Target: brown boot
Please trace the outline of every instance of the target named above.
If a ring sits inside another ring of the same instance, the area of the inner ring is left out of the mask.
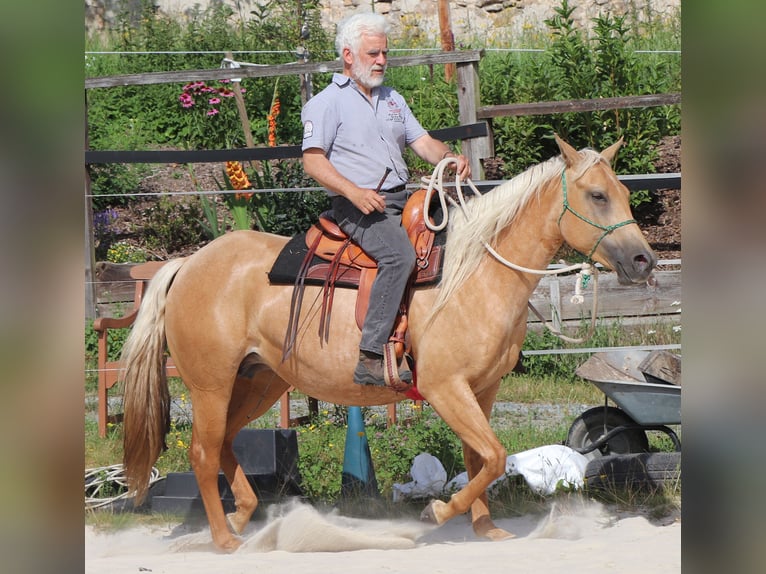
[[[387,386],[384,371],[383,359],[382,355],[366,351],[360,351],[359,360],[354,372],[354,383],[362,385]],[[412,372],[403,365],[398,372],[401,381],[408,384],[412,383]]]

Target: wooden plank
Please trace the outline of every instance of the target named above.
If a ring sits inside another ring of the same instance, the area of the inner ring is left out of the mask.
[[[644,190],[677,189],[681,189],[681,172],[674,173],[645,174],[641,175],[618,175],[618,179],[630,190]]]
[[[538,115],[543,115],[574,112],[582,112],[643,107],[649,107],[679,104],[681,100],[681,93],[671,93],[667,94],[659,94],[576,100],[569,100],[546,102],[507,104],[479,107],[477,114],[477,119],[487,119],[497,117]]]
[[[100,311],[99,316],[113,316],[113,311],[105,315],[101,312],[107,309],[111,311],[121,308],[132,308],[132,304],[135,297],[135,281],[130,275],[130,270],[136,264],[118,264],[107,262],[97,262],[95,272],[95,289],[97,306]]]
[[[597,313],[600,318],[613,317],[631,317],[636,316],[649,317],[661,315],[676,315],[680,312],[681,290],[681,270],[655,271],[656,284],[651,287],[645,284],[624,286],[619,284],[615,273],[600,272],[598,282],[598,304]],[[543,277],[533,294],[530,301],[547,320],[551,320],[551,298],[555,295],[552,283],[557,283],[560,293],[560,320],[565,321],[576,321],[584,317],[589,318],[593,301],[593,285],[589,285],[583,293],[584,303],[580,305],[573,304],[570,299],[575,290],[576,275],[570,275],[563,277]],[[539,323],[537,317],[530,312],[528,322]]]
[[[457,66],[458,99],[459,107],[459,120],[461,124],[471,124],[477,122],[477,105],[480,100],[480,86],[478,70],[478,62],[462,63]],[[464,141],[462,147],[462,152],[468,159],[473,175],[476,179],[484,179],[483,165],[480,160],[494,155],[493,140],[488,133],[487,137]]]
[[[251,160],[264,161],[268,160],[298,158],[302,156],[301,146],[295,145],[285,146],[229,149],[225,150],[114,150],[106,151],[86,150],[85,155],[85,164],[132,163],[180,163],[222,163],[228,161],[247,161]]]
[[[136,85],[147,85],[169,83],[185,83],[193,81],[213,81],[222,79],[272,77],[290,75],[337,72],[342,71],[342,62],[337,60],[318,62],[293,62],[276,65],[243,65],[239,68],[222,68],[195,70],[168,71],[86,78],[85,89]],[[483,50],[464,50],[466,51],[443,52],[412,56],[394,57],[388,58],[388,67],[396,67],[423,65],[433,65],[453,63],[478,62],[483,55]]]
[[[681,173],[663,173],[659,174],[649,174],[617,175],[618,179],[630,190],[644,190],[681,189]],[[504,183],[508,180],[478,180],[473,180],[474,184],[481,193],[485,193]]]
[[[281,159],[296,159],[302,157],[301,145],[285,145],[273,147],[254,147],[223,150],[111,150],[104,151],[88,150],[85,153],[85,164],[135,163],[154,163],[163,164],[176,163],[180,164],[191,163],[222,163],[228,161],[245,161],[254,160],[261,161]],[[442,141],[451,141],[482,137],[488,135],[488,128],[486,122],[478,122],[473,124],[456,126],[428,131],[432,136]]]
[[[463,140],[487,136],[489,132],[487,123],[482,121],[466,125],[462,125],[432,130],[429,130],[429,134],[435,138],[444,141],[452,141]]]

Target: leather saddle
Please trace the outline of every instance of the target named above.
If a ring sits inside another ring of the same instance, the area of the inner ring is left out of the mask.
[[[321,214],[316,222],[306,233],[306,246],[308,250],[295,281],[288,328],[283,348],[283,360],[287,358],[294,344],[297,334],[303,290],[306,280],[323,283],[323,296],[320,316],[319,335],[325,342],[329,336],[329,326],[334,290],[339,281],[345,286],[357,286],[355,314],[357,325],[361,330],[368,308],[371,287],[377,273],[377,263],[342,230],[329,211]],[[416,267],[400,307],[391,341],[395,343],[396,355],[400,359],[406,350],[407,313],[411,286],[432,283],[439,278],[442,255],[442,245],[434,245],[435,234],[425,224],[425,189],[419,189],[409,198],[402,213],[402,225],[406,230],[416,254]]]

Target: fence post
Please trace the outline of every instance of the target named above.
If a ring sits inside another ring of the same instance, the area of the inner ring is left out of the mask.
[[[477,113],[480,101],[480,87],[478,69],[479,61],[457,63],[457,83],[460,125],[465,125],[478,122]],[[481,160],[494,155],[493,142],[489,136],[469,139],[462,142],[462,152],[468,159],[471,166],[473,180],[484,180],[484,172]]]

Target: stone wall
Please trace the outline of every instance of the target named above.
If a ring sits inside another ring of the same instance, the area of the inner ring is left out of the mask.
[[[458,47],[462,44],[474,47],[492,46],[524,47],[518,44],[526,34],[545,31],[544,21],[554,15],[554,8],[560,5],[560,0],[458,0],[450,3],[450,15],[455,42]],[[439,47],[440,37],[437,0],[381,0],[374,2],[376,12],[389,15],[393,28],[393,37],[408,41],[413,45]],[[681,0],[570,0],[570,5],[575,7],[574,18],[582,27],[589,28],[592,18],[611,11],[615,15],[629,14],[636,22],[649,19],[670,20],[680,15]],[[372,0],[321,0],[323,26],[334,35],[335,24],[343,18],[359,11],[370,11]],[[85,0],[86,30],[103,29],[113,22],[118,9],[125,2],[118,0]],[[203,7],[214,2],[226,2],[243,14],[249,14],[249,7],[259,0],[156,0],[156,4],[163,13],[182,16],[196,6]],[[140,0],[127,0],[137,5]]]

